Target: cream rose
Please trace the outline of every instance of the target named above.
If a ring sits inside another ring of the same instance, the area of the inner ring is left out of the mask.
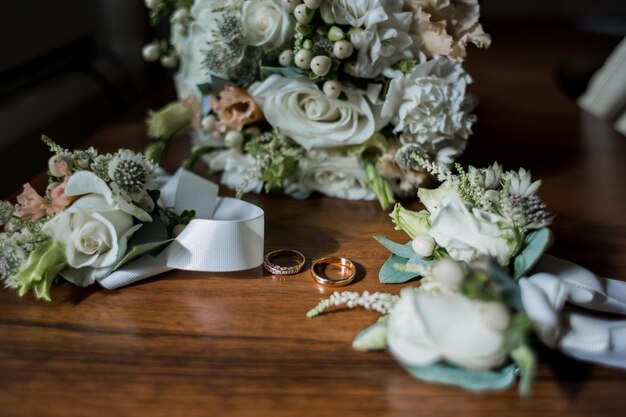
[[[445,249],[454,260],[469,262],[484,256],[491,256],[497,259],[500,264],[504,265],[508,263],[516,247],[514,231],[505,218],[478,208],[474,208],[470,211],[457,194],[453,192],[446,195],[438,206],[438,211],[430,217],[431,225],[429,235],[441,246]]]
[[[43,232],[65,245],[66,257],[70,267],[61,273],[64,277],[79,286],[86,286],[109,274],[112,268],[126,253],[127,241],[134,232],[139,229],[140,225],[133,225],[133,217],[125,212],[110,204],[102,195],[90,194],[80,198],[71,206],[47,222],[43,227]]]
[[[347,101],[327,97],[312,81],[306,78],[289,79],[275,74],[263,81],[252,86],[249,91],[253,98],[260,103],[267,121],[274,127],[280,129],[282,133],[290,137],[305,149],[337,147],[348,145],[358,145],[363,143],[387,123],[378,116],[379,111],[373,111],[372,106],[365,96],[366,93],[346,88],[344,90],[348,97]]]
[[[246,1],[243,6],[242,17],[245,41],[248,45],[272,49],[278,49],[284,45],[292,38],[295,22],[293,18],[286,10],[283,6],[280,0],[256,0],[254,1]]]
[[[351,200],[371,200],[375,198],[375,194],[367,187],[364,169],[360,160],[355,156],[337,156],[329,155],[325,152],[312,151],[307,157],[307,159],[300,162],[300,186],[303,191],[317,191],[326,195]]]
[[[390,312],[388,326],[387,341],[390,352],[399,360],[409,366],[425,366],[444,360],[452,364],[475,370],[486,370],[502,364],[506,358],[505,341],[505,332],[510,320],[509,314],[503,304],[470,299],[458,293],[447,293],[435,294],[410,288],[402,289],[400,299]]]

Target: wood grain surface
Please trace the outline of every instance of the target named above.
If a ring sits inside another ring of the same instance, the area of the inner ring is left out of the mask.
[[[389,253],[371,237],[380,233],[398,241],[407,240],[375,202],[353,202],[318,196],[302,202],[285,196],[246,195],[245,199],[264,208],[266,217],[266,251],[282,248],[298,249],[309,259],[305,271],[289,277],[273,277],[259,268],[239,273],[199,273],[175,271],[111,292],[95,285],[82,290],[64,282],[52,288],[53,303],[34,301],[30,295],[20,298],[11,290],[0,291],[0,416],[489,416],[614,416],[626,414],[626,373],[570,360],[555,352],[539,348],[540,364],[533,398],[521,401],[516,389],[478,394],[451,387],[428,384],[410,378],[386,352],[356,352],[350,344],[357,333],[377,319],[376,313],[346,310],[309,319],[304,314],[333,291],[312,282],[308,269],[312,258],[335,254],[352,259],[358,266],[357,280],[346,290],[399,292],[402,286],[381,285],[376,275]],[[626,140],[604,123],[580,112],[571,98],[561,91],[556,74],[581,54],[599,51],[593,37],[547,30],[534,34],[506,27],[494,35],[494,46],[486,51],[471,51],[467,69],[476,81],[471,90],[482,99],[477,111],[479,122],[463,160],[480,166],[499,159],[509,170],[523,165],[544,181],[539,194],[557,216],[553,229],[557,240],[550,253],[589,267],[601,275],[626,280],[626,220],[625,216]],[[143,123],[139,120],[107,126],[84,143],[110,152],[119,147],[141,148],[146,142]],[[182,138],[165,168],[173,168],[189,144]],[[419,208],[418,201],[406,201],[408,207]]]

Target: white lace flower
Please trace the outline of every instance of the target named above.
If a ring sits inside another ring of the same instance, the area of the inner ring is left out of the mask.
[[[395,133],[399,133],[402,144],[413,143],[418,144],[424,148],[425,153],[442,163],[449,163],[464,150],[475,117],[469,113],[473,107],[473,102],[466,94],[466,85],[472,80],[459,63],[446,59],[435,59],[416,66],[411,74],[397,76],[391,82],[382,111],[383,117],[391,115]]]
[[[510,182],[509,194],[516,196],[530,196],[535,194],[539,188],[541,184],[541,180],[531,182],[531,173],[523,168],[519,168],[519,172],[511,171],[507,172],[507,176]]]

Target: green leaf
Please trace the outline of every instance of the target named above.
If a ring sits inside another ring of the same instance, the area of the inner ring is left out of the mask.
[[[508,304],[519,311],[523,311],[523,306],[521,298],[521,293],[519,287],[515,281],[496,261],[490,263],[488,271],[490,277],[497,282]]]
[[[411,241],[403,245],[394,242],[384,236],[374,236],[375,239],[387,249],[394,254],[400,257],[410,259],[416,254],[411,245]]]
[[[52,283],[55,278],[67,265],[67,260],[65,256],[65,246],[61,243],[51,238],[42,242],[32,251],[24,264],[18,272],[12,278],[15,283],[14,287],[18,289],[18,294],[22,296],[32,289],[37,298],[51,301],[49,293]]]
[[[113,270],[119,269],[123,265],[140,256],[150,252],[174,240],[169,238],[166,225],[159,215],[151,214],[152,222],[144,223],[140,229],[134,233],[128,243],[128,250],[122,259],[114,266]]]
[[[299,78],[303,77],[308,76],[306,72],[292,67],[280,67],[262,66],[261,69],[262,78],[264,79],[274,74],[278,74],[284,77],[289,78]]]
[[[552,244],[553,238],[551,231],[547,228],[543,228],[533,232],[526,236],[521,252],[515,257],[514,264],[514,277],[516,280],[523,276],[528,271],[533,268],[543,254],[548,248]]]
[[[354,349],[362,351],[379,350],[387,349],[387,325],[379,322],[378,322],[361,331],[356,337],[352,345]]]
[[[400,363],[413,377],[426,382],[431,382],[455,386],[474,391],[497,390],[502,390],[508,388],[514,384],[516,380],[515,370],[516,366],[513,364],[508,365],[498,370],[492,371],[477,371],[453,366],[444,362],[439,362],[432,365],[421,367],[415,367]]]
[[[387,181],[381,177],[373,163],[367,160],[365,162],[366,184],[370,190],[372,190],[378,199],[382,209],[387,210],[389,206],[395,202],[392,191]]]
[[[520,369],[521,376],[520,377],[520,384],[519,388],[521,396],[525,398],[531,396],[537,363],[536,355],[528,345],[523,345],[511,352],[511,356]]]
[[[394,266],[397,265],[406,266],[410,259],[403,258],[396,255],[392,254],[382,267],[379,273],[379,278],[380,282],[393,284],[404,283],[419,276],[414,272],[408,272],[399,270]]]

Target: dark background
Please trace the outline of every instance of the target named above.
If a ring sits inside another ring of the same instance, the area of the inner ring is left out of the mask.
[[[37,140],[43,132],[68,147],[80,142],[101,126],[112,121],[142,118],[146,108],[161,104],[168,98],[174,98],[170,72],[159,65],[144,63],[141,57],[141,48],[155,37],[155,29],[148,24],[147,12],[142,0],[22,0],[2,2],[0,14],[3,18],[0,27],[0,150],[4,168],[0,172],[4,179],[0,185],[0,197],[10,193],[23,181],[44,167],[46,151]],[[497,43],[499,29],[515,24],[525,32],[552,25],[564,29],[564,37],[571,30],[618,39],[626,34],[626,0],[525,0],[521,1],[487,0],[482,3],[483,25]],[[572,64],[565,62],[554,74],[563,78],[563,85],[573,96],[580,92],[592,71],[602,63],[602,56],[580,63],[573,57]],[[485,53],[470,49],[469,60],[473,53]]]

